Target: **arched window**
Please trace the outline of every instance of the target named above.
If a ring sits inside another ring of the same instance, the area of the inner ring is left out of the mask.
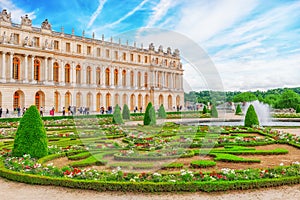
[[[82,96],[80,92],[79,91],[76,95],[76,107],[79,108],[82,106],[81,100]]]
[[[17,92],[15,92],[14,95],[13,107],[16,108],[20,106],[20,94]]]
[[[39,81],[40,81],[40,61],[37,59],[35,59],[34,62],[34,80]]]
[[[13,59],[13,71],[12,78],[18,80],[20,79],[20,62],[19,58],[15,57]]]
[[[130,97],[130,110],[133,111],[136,105],[135,104],[135,96],[133,93]]]
[[[101,69],[98,67],[97,66],[96,73],[96,82],[97,86],[100,86],[101,84]]]
[[[158,72],[158,77],[157,84],[158,82],[157,87],[161,88],[162,86],[162,72]]]
[[[57,83],[58,81],[59,83],[59,66],[57,62],[56,61],[53,65],[53,81]]]
[[[122,73],[122,86],[125,87],[126,87],[126,70],[123,70]]]
[[[88,66],[87,69],[87,75],[86,73],[87,82],[85,83],[90,84],[91,84],[91,76],[92,70],[90,66]]]
[[[55,112],[57,112],[61,109],[59,108],[60,106],[60,93],[56,91],[54,94],[54,104]]]
[[[115,94],[114,104],[117,105],[117,103],[120,107],[120,105],[119,102],[120,104],[119,99],[119,94]]]
[[[70,66],[71,65],[67,64],[65,66],[65,83],[70,83]]]
[[[166,88],[169,88],[170,86],[170,76],[168,72],[166,75]]]
[[[106,68],[105,73],[105,85],[108,86],[110,85],[110,69],[108,68]]]
[[[130,73],[130,86],[133,87],[134,87],[134,73],[132,70]]]
[[[138,88],[141,88],[141,72],[138,72],[137,80],[137,84]]]
[[[148,88],[148,75],[147,71],[144,75],[144,87],[147,88]]]
[[[93,111],[91,110],[92,108],[92,95],[93,94],[89,93],[87,95],[87,105],[86,105],[88,109],[89,107],[89,111]]]
[[[118,71],[116,68],[114,71],[114,86],[118,86]]]
[[[159,105],[160,105],[164,104],[164,100],[163,95],[159,95]]]
[[[111,107],[111,95],[112,94],[108,93],[106,95],[106,108],[107,110],[110,105]]]
[[[96,98],[96,111],[99,112],[101,107],[101,93],[97,93]]]
[[[170,94],[168,97],[168,110],[171,110],[173,105],[172,102],[172,97]]]
[[[44,96],[45,96],[43,92],[41,91],[40,91],[36,93],[35,96],[35,104],[38,110],[40,110],[40,108],[45,106],[45,100]]]
[[[68,108],[71,104],[71,93],[70,92],[66,92],[65,95],[65,109],[69,109]]]
[[[80,65],[77,65],[76,68],[76,84],[81,84],[81,69]]]

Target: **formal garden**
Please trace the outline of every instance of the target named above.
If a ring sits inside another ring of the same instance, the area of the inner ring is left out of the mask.
[[[172,112],[166,113],[162,105],[156,113],[150,102],[145,113],[130,114],[127,107],[121,110],[117,105],[113,115],[104,115],[45,117],[41,118],[35,106],[30,107],[22,118],[4,119],[0,121],[0,149],[1,153],[0,168],[0,176],[12,180],[32,184],[61,186],[65,187],[103,191],[167,192],[172,191],[185,191],[189,192],[202,191],[206,192],[260,188],[296,184],[300,184],[300,136],[275,130],[268,127],[260,127],[254,108],[250,106],[245,116],[245,126],[213,126],[183,125],[171,122],[157,124],[157,120],[163,119],[200,118],[218,117],[218,111],[213,109],[209,112]],[[137,121],[135,125],[128,125],[127,121]]]

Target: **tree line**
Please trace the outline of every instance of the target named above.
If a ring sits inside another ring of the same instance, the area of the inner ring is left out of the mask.
[[[246,102],[258,100],[259,101],[270,105],[271,107],[280,109],[287,108],[292,108],[296,109],[300,104],[300,87],[295,88],[284,88],[270,89],[266,91],[251,91],[245,92],[237,91],[231,92],[233,91],[203,91],[195,92],[197,91],[192,91],[188,93],[185,93],[185,101],[196,103],[202,103],[206,104],[209,102],[215,105],[218,105],[227,102]]]

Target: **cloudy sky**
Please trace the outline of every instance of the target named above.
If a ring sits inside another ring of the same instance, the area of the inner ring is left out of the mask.
[[[91,37],[93,31],[100,40],[102,33],[107,38],[140,28],[155,28],[173,31],[181,34],[193,41],[205,51],[215,66],[200,66],[200,68],[215,67],[220,76],[225,90],[262,90],[279,87],[296,87],[300,85],[300,0],[294,0],[121,0],[53,0],[49,1],[37,0],[0,0],[0,8],[7,8],[12,14],[13,22],[20,23],[20,16],[27,14],[33,19],[34,26],[39,26],[44,19],[48,18],[54,30],[59,31],[63,25],[66,33],[70,33],[73,27],[76,35],[80,35],[84,29],[87,37]],[[202,80],[188,62],[184,63],[185,75],[185,80],[193,90],[206,89]]]

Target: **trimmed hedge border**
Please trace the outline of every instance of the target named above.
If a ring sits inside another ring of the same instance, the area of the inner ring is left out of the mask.
[[[125,182],[107,181],[81,180],[72,179],[64,178],[58,178],[27,174],[12,171],[4,168],[3,163],[1,163],[0,170],[0,176],[7,179],[14,181],[31,184],[59,186],[72,188],[93,190],[100,191],[112,191],[135,192],[170,192],[174,191],[178,192],[182,191],[187,192],[195,192],[199,191],[210,192],[218,191],[237,190],[255,189],[280,186],[285,185],[300,184],[300,176],[293,177],[289,177],[281,178],[252,180],[230,181],[206,182],[182,182],[174,183],[168,182],[164,183],[142,182]]]

